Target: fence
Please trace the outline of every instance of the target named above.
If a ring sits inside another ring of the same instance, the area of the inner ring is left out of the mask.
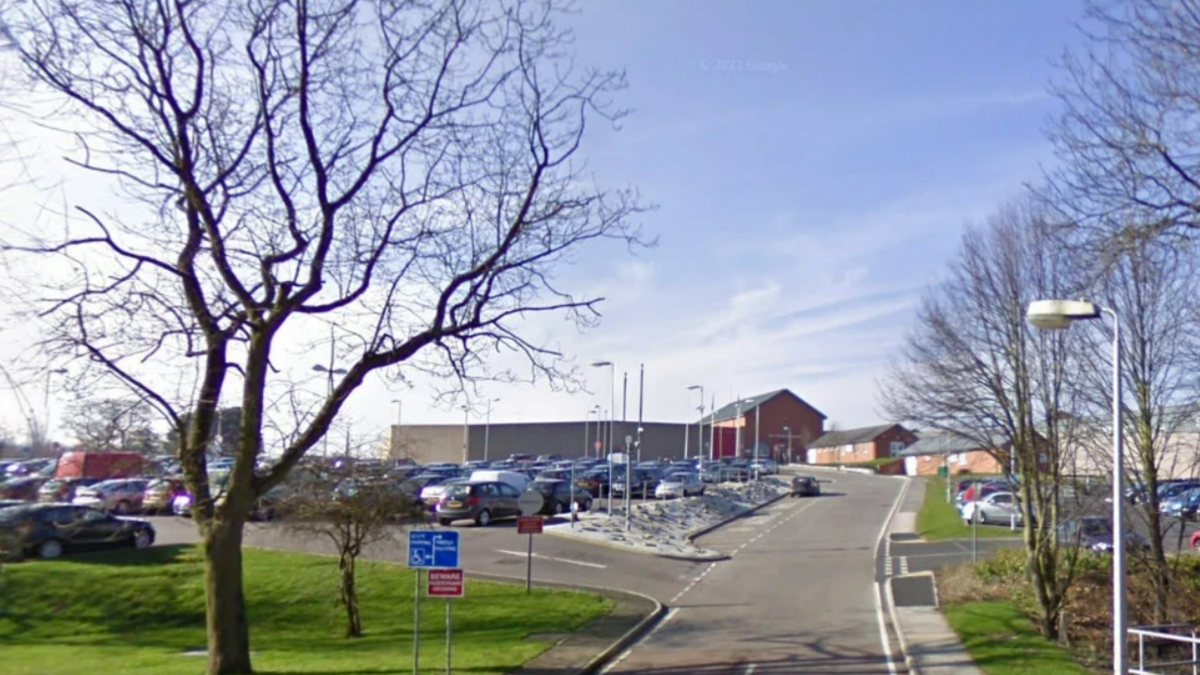
[[[1128,672],[1133,675],[1200,675],[1200,639],[1195,628],[1190,624],[1166,624],[1168,625],[1135,627],[1129,629],[1129,636],[1137,638],[1136,666],[1131,665]],[[1152,662],[1147,661],[1147,650],[1151,651]]]

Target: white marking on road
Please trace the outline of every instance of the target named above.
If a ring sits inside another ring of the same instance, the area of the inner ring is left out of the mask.
[[[888,576],[892,576],[894,574],[893,569],[893,557],[885,557],[885,572]]]
[[[883,588],[880,582],[876,580],[873,597],[877,618],[879,634],[889,673],[893,675],[897,674],[897,667],[892,652],[890,639],[887,630],[882,601]],[[875,557],[877,561],[891,522],[899,508],[908,490],[911,480],[906,478],[904,484],[897,497],[890,512],[881,527],[875,547]]]
[[[908,574],[909,569],[908,564],[908,557],[900,557],[900,574],[904,575]]]
[[[756,664],[748,664],[748,665],[743,675],[753,675],[756,668]]]
[[[571,564],[598,569],[607,569],[607,565],[576,560],[542,555],[543,554],[533,553],[532,558],[564,563]],[[496,549],[495,552],[507,555],[523,557],[527,557],[527,552],[504,550]]]
[[[671,608],[663,618],[654,628],[619,655],[616,659],[600,671],[601,674],[608,673],[627,658],[635,648],[648,641],[665,625],[677,614],[679,608]]]

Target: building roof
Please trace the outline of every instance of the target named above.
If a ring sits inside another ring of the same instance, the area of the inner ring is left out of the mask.
[[[998,433],[990,434],[991,448],[983,448],[978,439],[969,437],[963,433],[950,431],[933,431],[919,433],[917,442],[900,452],[898,456],[940,455],[997,448],[1007,445],[1007,439]]]
[[[883,425],[838,431],[829,431],[810,444],[808,448],[824,448],[869,442],[898,425],[893,423]]]
[[[715,415],[712,413],[706,414],[700,423],[722,422],[736,419],[740,416],[744,416],[755,411],[758,407],[782,394],[786,394],[792,397],[818,414],[821,418],[827,418],[824,414],[786,388],[738,399],[717,409]]]

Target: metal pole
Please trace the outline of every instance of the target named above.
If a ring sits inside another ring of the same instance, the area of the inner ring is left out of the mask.
[[[615,364],[610,362],[609,366],[610,370],[610,407],[609,432],[609,451],[610,457],[614,450],[615,414]]]
[[[489,399],[488,407],[485,422],[485,434],[483,456],[483,460],[488,460],[489,452],[490,426],[490,415],[494,401],[494,399]]]
[[[973,506],[972,517],[972,564],[977,564],[977,550],[978,540],[979,510],[981,505],[981,501],[976,500]]]
[[[735,437],[735,457],[740,459],[742,450],[744,425],[743,423],[741,406],[742,402],[739,396],[736,406],[737,422],[737,434]]]
[[[462,459],[462,463],[465,464],[469,461],[469,418],[470,412],[469,405],[464,405],[463,447]]]
[[[755,408],[756,416],[755,439],[754,455],[755,467],[755,479],[759,481],[761,469],[757,463],[759,460],[759,447],[760,419],[761,405],[757,403]]]
[[[570,473],[570,503],[569,507],[570,517],[570,527],[573,531],[575,528],[576,514],[575,485],[575,472],[576,462],[572,461]]]
[[[1015,458],[1015,453],[1010,445],[1009,453],[1010,455],[1010,489],[1012,484],[1011,481],[1015,479],[1016,475]],[[1010,531],[1015,531],[1016,527],[1016,509],[1013,509],[1010,514]],[[1016,501],[1014,493],[1014,502]]]
[[[717,408],[715,404],[715,393],[712,398],[711,405],[710,434],[710,460],[715,460],[717,450],[715,442],[715,430],[716,414]]]
[[[704,386],[699,385],[700,399],[698,429],[697,442],[698,446],[697,461],[702,462],[704,457],[703,448],[703,421],[705,408],[704,403]]]
[[[688,457],[688,453],[689,433],[690,425],[685,423],[685,433],[683,441],[683,458],[685,461]]]
[[[452,624],[451,601],[447,597],[446,604],[446,664],[445,675],[451,675],[452,669],[452,642],[451,638],[452,632]]]
[[[1112,386],[1113,392],[1113,464],[1112,468],[1113,530],[1113,668],[1114,675],[1125,675],[1127,619],[1126,610],[1126,584],[1125,533],[1123,525],[1123,453],[1120,362],[1119,321],[1115,311],[1105,309],[1113,318]]]
[[[527,563],[526,586],[527,595],[531,593],[532,564],[533,542],[533,534],[529,534],[528,537]]]
[[[607,465],[609,470],[608,475],[607,513],[607,517],[611,518],[612,512],[612,489],[614,481],[612,455],[610,450],[607,456]],[[611,448],[611,437],[609,443]]]
[[[415,577],[414,596],[414,633],[413,656],[413,675],[419,675],[420,663],[420,617],[421,579],[422,573],[421,569],[417,568]]]
[[[631,481],[631,474],[632,458],[627,448],[625,467],[626,465],[625,494],[625,528],[628,532],[630,528],[631,495],[633,487]],[[645,497],[645,486],[643,483],[643,500]]]
[[[622,417],[622,421],[623,423],[627,421],[627,405],[628,383],[628,375],[627,371],[623,371],[623,394]]]

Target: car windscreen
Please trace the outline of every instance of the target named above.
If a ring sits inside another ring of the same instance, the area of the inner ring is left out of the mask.
[[[449,498],[463,498],[470,495],[472,486],[465,484],[459,484],[448,487],[444,493],[444,497]]]

